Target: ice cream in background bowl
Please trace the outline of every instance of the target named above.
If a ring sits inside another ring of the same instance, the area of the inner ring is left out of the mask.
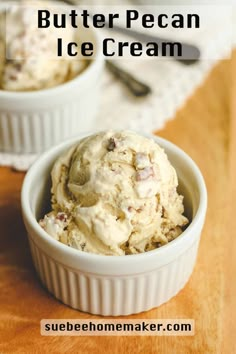
[[[187,282],[194,268],[201,233],[206,213],[207,195],[204,180],[197,166],[188,155],[171,143],[161,138],[124,131],[118,132],[110,131],[93,134],[83,134],[51,149],[38,159],[27,174],[22,188],[22,209],[34,264],[42,282],[53,295],[64,303],[78,310],[103,315],[125,315],[141,312],[163,304],[179,292]]]
[[[0,89],[7,91],[32,91],[45,89],[57,86],[66,82],[78,76],[90,63],[83,58],[77,59],[64,54],[61,58],[57,58],[57,38],[60,36],[64,43],[76,42],[79,39],[75,30],[69,26],[64,29],[59,30],[52,26],[47,29],[39,29],[37,25],[37,11],[34,10],[40,8],[53,12],[57,11],[62,12],[63,7],[55,6],[56,2],[40,1],[33,3],[26,0],[23,0],[8,9],[6,17],[6,26],[0,26],[0,42],[1,66]],[[0,21],[4,23],[5,12],[0,15]],[[5,55],[6,51],[7,57]]]
[[[47,29],[37,29],[36,9],[47,9],[51,11],[66,12],[68,8],[62,2],[50,1],[42,1],[30,2],[25,0],[18,3],[13,2],[13,8],[8,1],[0,3],[0,147],[0,151],[18,153],[36,153],[41,152],[53,145],[75,134],[92,128],[99,104],[99,89],[104,63],[100,41],[96,30],[83,28],[73,29],[69,26],[65,29],[55,29],[53,26]],[[94,56],[87,60],[80,56],[73,58],[63,54],[62,58],[57,58],[57,40],[60,36],[64,43],[90,41],[94,44]],[[8,9],[6,18],[6,9]]]

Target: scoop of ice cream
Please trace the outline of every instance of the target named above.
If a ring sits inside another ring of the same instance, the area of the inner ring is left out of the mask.
[[[53,87],[63,83],[77,76],[86,66],[85,60],[75,60],[68,56],[59,59],[56,57],[57,49],[57,38],[61,37],[64,43],[76,41],[75,33],[70,26],[59,31],[52,26],[47,29],[39,29],[37,25],[37,8],[48,9],[52,12],[55,8],[55,4],[48,2],[37,2],[21,1],[19,5],[15,5],[8,10],[6,20],[6,26],[2,25],[5,21],[3,14],[0,18],[0,82],[0,86],[3,90],[12,91],[25,91],[38,90]],[[5,54],[7,48],[7,59]]]
[[[169,242],[181,234],[182,228],[188,221],[183,214],[183,197],[177,193],[178,180],[176,173],[163,149],[152,140],[128,131],[117,132],[109,131],[87,137],[74,146],[57,160],[52,171],[52,211],[40,223],[50,235],[60,241],[72,247],[89,252],[108,255],[119,255],[139,253],[154,249]],[[66,217],[66,224],[59,228],[57,220],[62,212]],[[56,228],[50,228],[54,222]],[[45,226],[50,221],[50,227]]]

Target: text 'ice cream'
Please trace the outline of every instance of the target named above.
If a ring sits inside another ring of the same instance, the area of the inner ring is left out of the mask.
[[[126,255],[140,253],[157,248],[171,241],[181,234],[184,226],[188,223],[188,219],[184,216],[183,197],[177,193],[178,180],[176,173],[163,149],[152,140],[128,131],[115,132],[111,131],[96,134],[83,139],[58,159],[55,164],[52,171],[52,211],[40,220],[40,224],[48,234],[57,240],[71,247],[88,252],[106,255]]]

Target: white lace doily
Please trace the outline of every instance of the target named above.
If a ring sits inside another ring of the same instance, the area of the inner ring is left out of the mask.
[[[194,43],[200,47],[202,52],[209,54],[209,57],[216,59],[207,60],[203,60],[196,64],[189,66],[185,66],[173,60],[158,59],[138,60],[119,60],[118,63],[143,81],[150,85],[152,89],[152,94],[145,98],[133,98],[122,85],[122,84],[106,71],[104,75],[102,86],[102,95],[100,109],[96,121],[95,129],[135,129],[136,131],[149,132],[163,128],[168,120],[172,119],[175,115],[177,110],[182,107],[188,98],[204,80],[209,72],[219,59],[227,57],[229,48],[225,45],[228,39],[223,27],[217,23],[216,27],[206,36],[200,35],[194,38]],[[33,155],[19,155],[0,153],[0,165],[11,166],[18,170],[27,170],[37,156]]]

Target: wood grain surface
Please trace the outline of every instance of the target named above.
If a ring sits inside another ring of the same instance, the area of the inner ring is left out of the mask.
[[[236,77],[236,55],[233,59],[220,62],[213,70],[204,83],[187,102],[165,129],[158,134],[174,142],[186,151],[199,164],[206,181],[209,198],[207,217],[201,240],[197,263],[193,275],[184,289],[172,300],[158,308],[129,318],[147,318],[151,319],[188,318],[195,320],[195,337],[169,337],[40,337],[40,320],[44,318],[52,318],[85,319],[98,317],[72,310],[57,301],[42,288],[33,268],[26,234],[21,217],[20,204],[20,191],[24,174],[15,172],[8,168],[0,168],[0,353],[143,353],[170,353],[179,354],[202,353],[235,353],[234,341],[235,333],[235,300],[236,288],[234,280],[236,272],[235,261],[236,215],[234,215],[236,191],[235,182],[236,168],[234,151],[236,147],[235,139],[236,133],[236,105],[232,97],[236,98],[236,87],[233,87],[233,77]]]

